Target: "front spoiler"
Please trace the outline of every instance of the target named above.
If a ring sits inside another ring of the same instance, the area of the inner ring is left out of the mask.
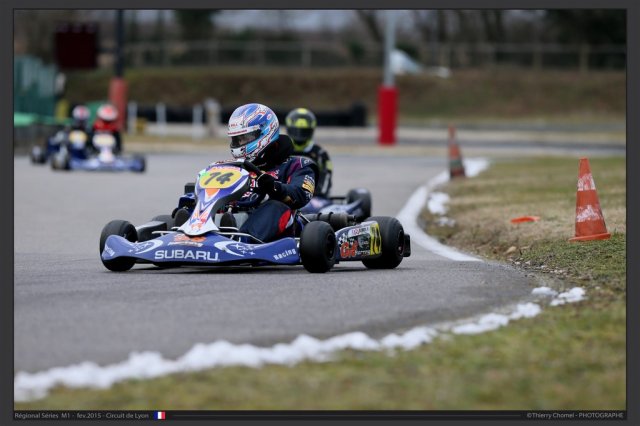
[[[300,260],[297,241],[293,238],[286,238],[269,243],[261,244],[251,244],[241,243],[219,235],[213,234],[197,237],[190,237],[178,232],[171,232],[151,240],[138,243],[131,243],[121,236],[112,235],[107,238],[101,257],[106,261],[121,257],[133,258],[142,263],[165,264],[172,266],[212,266],[235,265],[275,264],[293,265],[299,264]]]
[[[142,161],[140,159],[120,157],[115,158],[112,162],[106,162],[102,161],[95,157],[86,159],[71,158],[69,161],[69,168],[72,170],[99,171],[141,171],[143,167]]]

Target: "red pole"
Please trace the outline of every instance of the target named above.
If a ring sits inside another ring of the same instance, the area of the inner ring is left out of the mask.
[[[384,145],[394,145],[396,142],[396,137],[395,133],[397,121],[397,88],[394,86],[383,86],[385,85],[379,87],[378,96],[378,102],[379,144]]]
[[[118,112],[118,117],[117,121],[118,129],[122,131],[125,129],[127,110],[127,86],[126,82],[123,78],[115,77],[110,81],[109,92],[109,102],[114,105]]]

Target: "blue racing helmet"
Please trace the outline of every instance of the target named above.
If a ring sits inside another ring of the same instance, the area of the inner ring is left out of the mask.
[[[262,153],[271,143],[279,138],[279,122],[275,114],[271,109],[264,105],[256,103],[252,103],[238,107],[232,114],[229,120],[228,127],[228,135],[231,139],[230,145],[232,156],[237,159],[246,159],[250,161],[254,161],[258,155]]]

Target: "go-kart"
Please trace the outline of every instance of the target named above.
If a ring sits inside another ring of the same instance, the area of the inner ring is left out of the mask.
[[[361,221],[371,216],[371,194],[369,190],[364,188],[356,188],[349,191],[346,196],[332,196],[327,198],[318,196],[314,196],[307,205],[300,209],[301,213],[305,214],[314,213],[338,213],[343,212],[355,216],[356,220]]]
[[[391,269],[397,267],[404,257],[410,256],[410,240],[399,221],[391,217],[372,217],[358,224],[352,214],[334,213],[305,215],[295,211],[294,236],[266,242],[238,230],[251,213],[243,211],[232,211],[231,202],[238,200],[250,189],[251,174],[258,176],[263,172],[247,161],[211,165],[200,173],[193,189],[189,183],[184,192],[194,190],[197,195],[195,202],[188,197],[182,197],[180,203],[191,203],[179,207],[170,215],[161,215],[138,227],[125,220],[113,220],[102,229],[99,246],[102,263],[110,271],[127,271],[137,263],[153,264],[159,267],[198,266],[220,266],[303,265],[308,272],[324,273],[341,261],[361,261],[369,269]]]
[[[51,162],[52,169],[57,170],[75,170],[98,171],[123,171],[144,172],[146,168],[146,161],[144,157],[140,155],[136,155],[129,157],[115,154],[116,139],[110,132],[99,132],[93,135],[91,148],[82,150],[81,154],[78,149],[68,149],[66,145],[62,145],[58,151],[52,155]]]
[[[86,158],[86,152],[85,147],[88,139],[88,135],[85,131],[77,129],[65,129],[57,132],[52,136],[48,138],[44,147],[37,145],[32,147],[30,155],[31,162],[35,164],[44,164],[63,148],[67,150],[68,154],[72,157],[79,158]]]

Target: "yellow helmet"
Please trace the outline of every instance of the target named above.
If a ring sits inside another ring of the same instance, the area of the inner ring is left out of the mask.
[[[313,145],[313,135],[317,124],[315,115],[309,110],[305,108],[296,108],[288,113],[285,120],[288,135],[290,136],[294,143],[294,147],[296,151],[301,152],[310,149]]]

